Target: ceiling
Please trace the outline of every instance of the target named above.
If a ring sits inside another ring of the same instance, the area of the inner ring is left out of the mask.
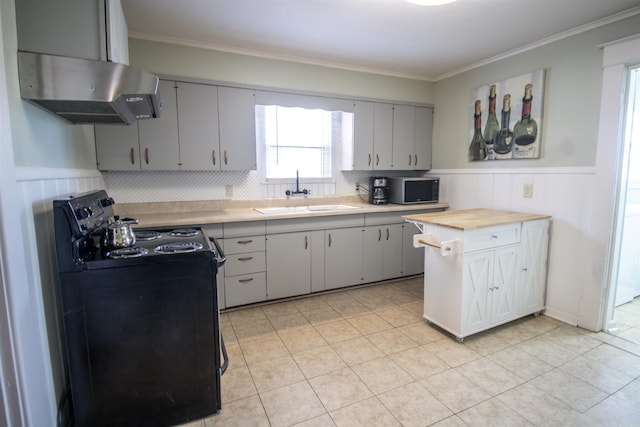
[[[130,37],[161,41],[237,53],[434,81],[460,72],[491,60],[552,40],[640,13],[640,0],[462,0],[446,5],[423,8],[402,0],[122,0]]]

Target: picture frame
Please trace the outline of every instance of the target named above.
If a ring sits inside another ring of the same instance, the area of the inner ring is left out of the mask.
[[[535,71],[478,87],[471,91],[469,114],[471,123],[468,140],[468,161],[526,159],[539,159],[541,154],[541,140],[543,120],[544,90],[544,68]],[[507,105],[509,110],[503,110]],[[495,109],[491,108],[494,103]]]

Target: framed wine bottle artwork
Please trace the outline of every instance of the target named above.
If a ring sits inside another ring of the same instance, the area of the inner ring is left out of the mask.
[[[468,139],[468,161],[519,159],[540,159],[544,96],[544,69],[488,84],[471,90],[469,114],[471,124]]]

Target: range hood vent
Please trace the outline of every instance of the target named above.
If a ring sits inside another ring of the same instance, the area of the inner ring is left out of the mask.
[[[57,115],[68,122],[74,124],[133,124],[139,119],[154,118],[159,117],[161,108],[158,77],[148,72],[124,64],[19,51],[18,58],[21,98]]]

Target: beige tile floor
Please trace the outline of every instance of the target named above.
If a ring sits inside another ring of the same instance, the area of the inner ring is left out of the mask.
[[[467,338],[461,343],[422,320],[422,277],[223,313],[221,325],[231,360],[222,382],[223,409],[217,415],[192,423],[188,427],[245,426],[489,426],[640,426],[640,346],[606,333],[591,333],[543,316],[530,316]]]

